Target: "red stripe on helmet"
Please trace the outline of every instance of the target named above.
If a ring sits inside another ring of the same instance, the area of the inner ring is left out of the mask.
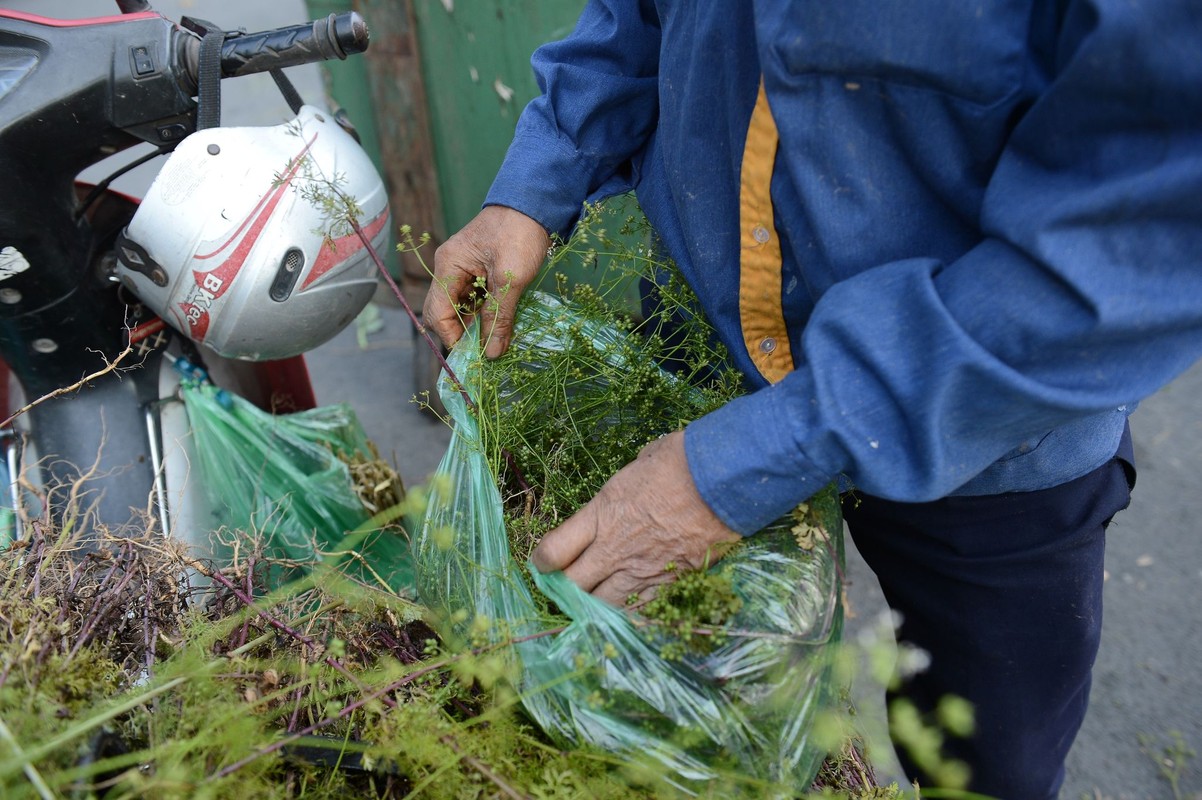
[[[302,283],[301,292],[306,289],[337,265],[357,252],[364,249],[364,243],[357,233],[352,233],[324,243],[316,261]],[[386,205],[381,212],[365,226],[360,227],[368,240],[374,238],[387,223],[388,209]]]
[[[208,258],[227,249],[238,237],[241,232],[246,231],[228,258],[212,270],[204,271],[193,270],[194,288],[186,301],[179,304],[190,331],[190,337],[197,341],[203,341],[210,325],[210,309],[212,302],[224,295],[237,277],[250,253],[295,177],[305,156],[317,138],[316,132],[292,161],[288,171],[281,176],[277,185],[263,197],[231,237],[216,251],[203,257]]]

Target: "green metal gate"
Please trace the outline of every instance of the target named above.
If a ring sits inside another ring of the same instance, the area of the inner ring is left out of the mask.
[[[413,0],[444,218],[448,231],[456,231],[475,215],[506,153],[521,109],[539,93],[529,64],[531,54],[540,44],[567,36],[584,6],[583,0]]]

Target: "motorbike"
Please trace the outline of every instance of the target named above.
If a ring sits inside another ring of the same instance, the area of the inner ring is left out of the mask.
[[[366,23],[355,11],[258,33],[220,31],[210,23],[186,17],[175,23],[155,12],[145,0],[117,0],[119,14],[84,20],[60,20],[0,9],[0,172],[5,182],[0,208],[0,410],[23,411],[3,424],[0,443],[9,489],[4,505],[14,511],[9,538],[22,537],[20,509],[34,496],[53,514],[68,494],[90,512],[74,524],[83,526],[84,549],[103,531],[153,519],[165,535],[205,530],[207,506],[193,473],[187,415],[176,395],[183,372],[203,370],[218,384],[273,412],[313,408],[315,401],[302,356],[271,362],[244,362],[200,352],[195,344],[150,312],[117,277],[115,246],[137,209],[139,201],[109,188],[112,176],[91,187],[76,181],[80,172],[118,152],[144,143],[154,147],[141,161],[168,154],[189,135],[212,122],[214,87],[221,79],[271,71],[294,110],[282,68],[362,53],[369,43]]]

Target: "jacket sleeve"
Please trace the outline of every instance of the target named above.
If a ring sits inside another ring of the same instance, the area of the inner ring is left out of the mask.
[[[905,502],[927,501],[948,495],[1022,442],[1090,415],[1112,412],[1156,391],[1202,356],[1202,57],[1202,16],[1192,2],[1128,3],[1099,1],[1070,3],[1060,36],[1059,59],[1042,94],[1017,123],[987,187],[980,220],[982,241],[952,263],[919,258],[878,265],[832,287],[818,302],[804,332],[795,370],[779,383],[736,401],[688,427],[685,450],[700,493],[725,522],[743,533],[753,533],[842,473],[867,493]]]
[[[524,109],[506,157],[484,203],[515,208],[540,222],[550,232],[566,238],[586,200],[626,192],[637,182],[632,163],[643,149],[655,127],[658,112],[657,83],[660,36],[658,16],[650,0],[590,0],[571,35],[564,40],[541,46],[531,60],[542,93]]]

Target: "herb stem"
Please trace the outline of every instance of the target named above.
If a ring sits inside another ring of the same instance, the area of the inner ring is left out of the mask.
[[[468,394],[464,385],[458,378],[444,357],[442,349],[434,340],[392,277],[382,259],[353,214],[348,212],[347,218],[352,229],[363,244],[370,257],[392,292],[398,300],[415,328],[421,336],[472,412],[476,412],[476,405]]]

